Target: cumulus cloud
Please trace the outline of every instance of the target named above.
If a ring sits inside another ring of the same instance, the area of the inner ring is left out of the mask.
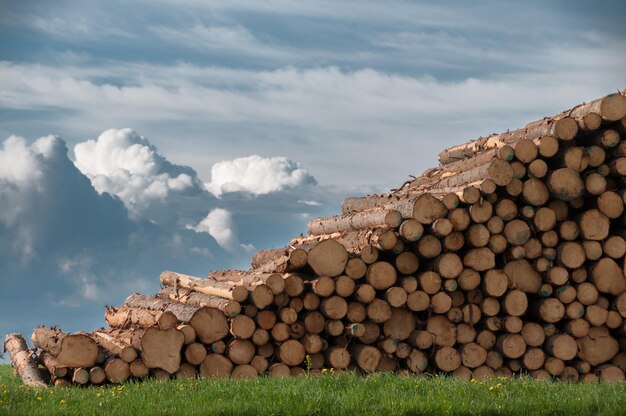
[[[254,195],[261,195],[305,185],[315,185],[317,180],[298,164],[284,157],[276,157],[266,158],[256,155],[216,163],[211,170],[212,181],[205,184],[206,188],[217,197],[230,192],[245,192]]]
[[[118,304],[130,293],[137,290],[150,294],[158,289],[158,274],[169,268],[203,276],[209,268],[243,267],[248,253],[225,251],[210,233],[189,231],[178,221],[152,221],[131,216],[123,201],[103,190],[96,191],[89,178],[82,174],[68,157],[68,150],[64,141],[56,136],[43,137],[30,143],[24,138],[12,136],[0,143],[0,263],[4,271],[0,275],[0,316],[15,315],[15,310],[20,310],[19,319],[0,321],[0,333],[15,331],[27,333],[38,323],[53,325],[61,323],[68,330],[89,329],[102,324],[102,307],[105,303]],[[138,174],[144,182],[164,182],[173,204],[160,206],[160,210],[189,216],[199,222],[207,211],[207,191],[195,196],[180,195],[190,190],[171,184],[189,169],[170,165],[145,142],[134,139],[142,144],[133,152],[121,145],[116,166],[111,160],[116,155],[101,155],[103,160],[93,157],[92,172],[112,172],[111,165],[124,168],[131,179]],[[113,188],[123,197],[139,195],[138,201],[152,198],[129,184],[129,188]],[[213,223],[211,230],[220,238],[234,222],[225,221],[221,228]],[[190,201],[196,205],[192,210],[177,212],[177,204]],[[102,182],[109,186],[119,185],[114,181]],[[166,171],[168,178],[159,178]],[[25,310],[37,311],[26,315]]]
[[[97,139],[78,144],[76,163],[69,160],[66,142],[57,136],[46,136],[29,143],[26,139],[14,135],[0,143],[0,261],[4,269],[0,277],[0,316],[8,316],[20,309],[20,319],[0,321],[0,333],[17,331],[27,333],[38,324],[61,324],[65,330],[91,329],[102,325],[102,305],[120,304],[129,293],[138,291],[149,294],[158,290],[160,271],[171,269],[202,277],[210,269],[247,268],[254,247],[269,248],[284,245],[293,236],[302,232],[310,216],[328,215],[335,212],[345,190],[320,187],[299,164],[284,158],[251,158],[248,162],[258,162],[260,167],[245,166],[229,179],[241,181],[232,193],[225,180],[219,187],[222,193],[219,200],[204,188],[191,168],[173,165],[144,138],[129,130],[107,130]],[[254,175],[256,183],[247,182],[245,175]],[[191,182],[180,179],[183,175],[190,176]]]
[[[105,131],[95,140],[90,140],[77,144],[74,149],[76,167],[90,179],[95,189],[101,194],[105,192],[118,196],[132,213],[136,214],[155,201],[163,201],[171,194],[193,195],[202,192],[202,185],[195,172],[190,168],[171,164],[159,153],[154,145],[131,129],[110,129]]]
[[[236,226],[231,213],[227,210],[222,208],[215,208],[201,221],[195,226],[187,226],[197,232],[203,232],[213,236],[221,247],[231,252],[243,250],[246,252],[252,252],[255,248],[251,245],[244,245],[240,243],[236,233]]]

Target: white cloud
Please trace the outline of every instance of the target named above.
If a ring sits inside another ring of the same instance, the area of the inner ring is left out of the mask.
[[[157,37],[184,48],[217,52],[229,55],[241,54],[276,59],[286,59],[294,54],[260,40],[254,34],[244,27],[239,25],[227,26],[218,25],[214,26],[207,26],[198,22],[195,25],[178,28],[163,26],[154,27],[150,29]]]
[[[231,214],[228,210],[221,208],[215,208],[201,221],[195,226],[188,226],[188,228],[200,233],[206,233],[212,236],[222,248],[231,252],[241,251],[242,250],[249,253],[255,250],[253,246],[240,243],[235,230],[235,223]]]
[[[224,193],[235,192],[245,192],[254,195],[261,195],[305,185],[317,184],[315,180],[305,169],[301,168],[299,163],[291,161],[285,157],[276,157],[266,158],[256,155],[219,162],[213,165],[211,172],[211,182],[205,184],[206,188],[218,198]]]
[[[4,226],[14,231],[14,237],[11,241],[11,246],[23,263],[27,263],[36,255],[37,225],[31,221],[25,220],[31,214],[33,209],[32,202],[44,195],[46,185],[52,179],[45,175],[50,167],[56,164],[58,159],[66,149],[62,140],[55,136],[42,137],[29,146],[24,138],[12,136],[2,142],[0,149],[0,207],[0,226]]]
[[[95,189],[101,194],[105,192],[118,196],[132,213],[136,214],[146,208],[146,206],[155,201],[163,201],[171,194],[196,194],[202,192],[202,186],[192,169],[170,164],[146,139],[130,129],[110,129],[105,131],[95,140],[90,140],[77,144],[74,149],[76,167],[90,179]]]
[[[256,154],[261,149],[268,154],[282,154],[307,166],[324,166],[314,175],[321,184],[399,184],[410,174],[416,174],[435,163],[437,153],[441,148],[495,132],[520,127],[533,120],[613,91],[623,83],[623,77],[613,69],[626,65],[623,54],[615,53],[616,46],[609,42],[609,49],[597,45],[562,48],[554,46],[539,49],[534,57],[519,59],[525,62],[535,62],[533,71],[445,81],[422,75],[408,76],[367,68],[350,71],[336,67],[300,68],[289,67],[273,70],[247,70],[177,64],[173,66],[117,63],[105,68],[57,67],[0,63],[0,80],[5,87],[0,98],[0,106],[18,109],[59,110],[54,122],[42,121],[49,128],[71,130],[78,136],[92,131],[94,125],[138,125],[160,149],[185,164],[195,166],[201,177],[208,178],[213,164],[244,154]],[[115,81],[105,82],[107,69]],[[580,56],[594,57],[580,63]]]

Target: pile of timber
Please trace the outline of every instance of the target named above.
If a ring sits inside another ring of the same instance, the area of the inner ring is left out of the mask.
[[[626,368],[626,215],[626,140],[626,90],[532,123],[521,129],[483,138],[442,151],[439,165],[388,194],[345,199],[340,216],[311,220],[307,235],[294,238],[286,247],[257,252],[248,271],[213,271],[205,279],[168,271],[161,274],[162,290],[154,296],[130,295],[123,306],[106,308],[105,317],[109,327],[89,333],[66,334],[57,328],[38,327],[31,336],[36,349],[31,351],[19,334],[11,334],[4,343],[16,370],[29,385],[53,385],[119,383],[131,378],[222,377],[286,376],[320,372],[324,368],[365,373],[384,371],[402,374],[445,373],[467,379],[524,374],[540,379],[558,378],[569,381],[623,381]]]

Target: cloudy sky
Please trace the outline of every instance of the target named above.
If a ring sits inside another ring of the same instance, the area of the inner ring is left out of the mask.
[[[0,0],[0,301],[0,334],[15,330],[29,334],[37,323],[58,324],[67,330],[92,329],[103,324],[103,305],[120,304],[129,292],[156,292],[160,270],[171,269],[202,276],[210,269],[248,266],[250,254],[259,248],[278,247],[303,230],[310,217],[334,214],[344,196],[385,190],[436,164],[436,154],[444,147],[495,132],[521,127],[527,122],[626,87],[626,42],[624,1],[482,2],[324,1],[92,1],[19,2]]]

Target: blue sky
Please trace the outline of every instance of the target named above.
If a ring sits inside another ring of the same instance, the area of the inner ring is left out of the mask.
[[[0,265],[0,333],[17,330],[28,334],[37,323],[58,324],[70,330],[91,329],[102,324],[103,304],[119,304],[134,291],[156,292],[159,272],[168,268],[202,276],[211,268],[244,267],[255,249],[279,246],[302,231],[310,217],[334,214],[344,196],[388,189],[436,164],[436,154],[444,147],[495,132],[507,130],[626,86],[626,29],[623,23],[626,7],[623,1],[438,2],[318,1],[92,1],[0,1]]]

